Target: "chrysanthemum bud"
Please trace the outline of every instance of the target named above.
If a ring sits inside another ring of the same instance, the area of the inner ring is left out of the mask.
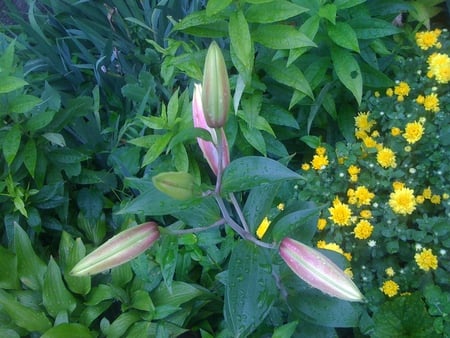
[[[217,176],[219,167],[219,157],[217,147],[217,138],[216,129],[210,128],[207,124],[205,118],[201,100],[202,96],[202,86],[199,84],[195,84],[192,105],[194,127],[207,130],[211,135],[213,142],[207,141],[197,137],[198,144],[206,160],[216,176]],[[227,139],[223,129],[222,128],[217,132],[221,133],[222,145],[222,168],[224,168],[230,163],[229,151]]]
[[[317,250],[305,245],[290,238],[284,238],[281,243],[279,251],[280,255],[293,272],[312,287],[316,288],[329,295],[344,300],[356,302],[360,302],[364,301],[364,297],[348,275],[343,271],[328,258]]]
[[[85,257],[74,266],[69,274],[76,276],[83,276],[96,274],[106,270],[123,264],[138,256],[146,250],[158,239],[160,235],[157,224],[153,222],[149,222],[126,230],[118,234],[110,239],[98,248]]]
[[[200,196],[201,192],[199,188],[195,182],[195,178],[191,174],[184,172],[165,172],[157,175],[152,178],[153,183],[156,188],[167,195],[175,199],[180,200],[186,200],[195,197]]]
[[[219,128],[224,126],[226,121],[230,103],[230,93],[229,82],[226,65],[221,51],[217,43],[212,42],[207,53],[204,67],[203,82],[203,91],[202,98],[203,108],[207,125],[212,128]]]

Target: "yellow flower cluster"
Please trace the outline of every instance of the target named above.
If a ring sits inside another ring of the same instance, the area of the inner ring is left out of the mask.
[[[348,202],[350,203],[348,204],[356,204],[358,208],[359,207],[363,205],[370,205],[371,201],[375,196],[375,194],[371,192],[364,186],[359,186],[355,189],[348,189],[347,194],[349,198]]]
[[[365,239],[369,238],[372,234],[374,226],[368,221],[364,219],[358,222],[354,229],[354,234],[355,238],[360,239]]]
[[[442,31],[439,29],[432,30],[434,31],[417,32],[415,36],[416,42],[417,45],[423,50],[427,50],[430,48],[434,47],[441,48],[441,44],[438,40],[439,37]]]
[[[414,122],[408,123],[405,128],[405,132],[404,132],[403,136],[409,144],[413,144],[420,140],[422,138],[424,131],[423,123],[416,121]]]
[[[436,270],[438,265],[438,261],[437,257],[433,254],[431,249],[423,249],[420,253],[416,253],[414,257],[415,260],[420,269],[425,270],[423,271],[428,271],[431,269]]]
[[[386,295],[389,297],[393,297],[393,296],[397,295],[397,294],[399,290],[399,286],[395,281],[391,280],[388,280],[384,282],[381,288],[381,291]]]
[[[344,250],[336,243],[330,242],[332,243],[328,243],[322,240],[321,240],[317,242],[317,248],[322,249],[330,250],[341,254],[349,261],[351,261],[352,257],[351,253],[344,252]]]
[[[353,182],[357,182],[358,180],[358,176],[360,172],[360,168],[354,165],[350,165],[347,171],[349,173],[350,177],[350,181]]]
[[[409,95],[410,90],[410,86],[405,82],[401,81],[403,82],[399,82],[394,88],[394,94],[397,95],[397,100],[400,102],[404,101],[404,97]]]
[[[439,104],[439,99],[436,93],[432,93],[426,96],[420,95],[416,98],[416,102],[421,105],[423,105],[426,111],[439,112],[440,109]]]
[[[421,195],[417,195],[416,197],[416,201],[418,204],[422,204],[426,201],[424,200],[431,200],[429,201],[433,204],[440,204],[441,202],[441,196],[437,194],[433,194],[431,189],[432,188],[428,187],[424,189]],[[442,199],[446,199],[445,196],[447,194],[443,194],[442,197]]]

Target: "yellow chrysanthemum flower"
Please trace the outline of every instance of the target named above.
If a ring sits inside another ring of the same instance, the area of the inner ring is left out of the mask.
[[[365,137],[363,140],[364,145],[368,148],[376,148],[378,144],[372,137]]]
[[[324,147],[317,147],[315,150],[316,154],[320,156],[322,156],[326,154],[326,148]]]
[[[302,170],[306,171],[310,170],[310,165],[307,163],[303,163],[301,167],[302,169]]]
[[[438,266],[438,261],[437,257],[433,254],[431,249],[426,249],[424,248],[420,253],[416,253],[414,257],[414,258],[420,269],[425,270],[423,271],[428,271],[431,269],[436,270]]]
[[[416,203],[419,204],[423,204],[425,200],[424,196],[420,195],[416,196]]]
[[[267,217],[265,217],[260,224],[257,229],[256,232],[257,237],[260,239],[264,236],[268,229],[271,223]]]
[[[355,119],[355,126],[358,130],[362,131],[369,132],[372,127],[377,123],[373,120],[369,120],[370,112],[359,112],[357,116],[353,119]]]
[[[394,87],[394,94],[398,96],[404,97],[409,95],[410,89],[409,85],[405,82],[401,81],[398,85]]]
[[[435,204],[439,204],[441,203],[441,199],[440,195],[433,195],[430,200],[431,202],[431,203]]]
[[[393,96],[394,92],[392,88],[388,88],[386,91],[386,95],[389,97]]]
[[[311,163],[312,167],[316,170],[321,170],[325,168],[329,163],[328,158],[326,155],[314,155],[312,160]]]
[[[348,226],[351,224],[352,212],[348,205],[343,203],[336,197],[334,201],[333,202],[333,206],[328,209],[330,213],[331,216],[328,218],[330,219],[336,224],[342,226]]]
[[[444,193],[442,196],[443,199],[446,200],[450,198],[450,195],[448,193]]]
[[[385,269],[385,272],[387,276],[392,277],[395,275],[395,272],[393,268],[391,267],[389,267]]]
[[[321,231],[325,228],[327,223],[326,219],[322,218],[319,218],[317,222],[317,228],[320,232]]]
[[[358,186],[354,193],[355,198],[356,196],[357,202],[357,206],[359,207],[363,205],[370,205],[371,201],[375,196],[375,194],[371,192],[364,186]]]
[[[403,182],[395,181],[395,183],[394,181],[392,185],[394,190],[394,191],[404,188],[404,186],[405,186]]]
[[[423,105],[426,111],[438,112],[440,108],[439,107],[439,98],[438,98],[436,93],[432,93],[429,95],[425,96]]]
[[[424,128],[422,124],[422,123],[416,121],[414,122],[408,123],[405,128],[405,133],[404,131],[403,136],[409,144],[413,144],[420,140],[422,137],[424,132]]]
[[[425,97],[422,95],[418,95],[417,99],[416,97],[416,102],[419,104],[423,105],[425,101]]]
[[[360,168],[354,165],[350,165],[348,169],[347,170],[350,175],[356,175],[360,173]]]
[[[395,213],[403,215],[411,214],[416,208],[416,202],[413,190],[408,188],[402,188],[395,191],[390,194],[389,205]]]
[[[436,53],[431,54],[427,60],[428,64],[428,72],[427,76],[431,78],[435,78],[437,82],[443,84],[447,84],[450,80],[450,57],[446,54]]]
[[[432,193],[432,191],[430,187],[428,187],[424,189],[422,193],[423,197],[426,199],[431,199]]]
[[[357,223],[357,224],[354,229],[354,234],[355,238],[360,239],[365,239],[369,238],[372,234],[374,226],[369,221],[365,220],[362,220]]]
[[[368,219],[372,218],[372,214],[370,210],[365,209],[360,211],[360,217],[362,217],[364,219]]]
[[[394,128],[391,128],[391,135],[393,136],[397,136],[401,134],[401,132],[400,128],[396,127],[392,127]]]
[[[399,286],[395,281],[391,280],[388,280],[384,282],[381,288],[381,291],[386,295],[389,297],[393,297],[393,296],[397,295],[397,294],[399,290]]]
[[[432,31],[418,32],[416,33],[415,37],[417,45],[423,50],[428,50],[428,49],[438,45],[439,42],[438,39],[441,33],[441,29],[436,29]]]
[[[395,168],[396,166],[396,157],[394,152],[389,148],[384,147],[377,151],[377,162],[384,168],[388,168],[390,167]]]

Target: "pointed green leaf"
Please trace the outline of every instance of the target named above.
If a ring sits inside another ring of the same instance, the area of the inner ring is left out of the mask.
[[[331,49],[331,55],[335,71],[339,79],[344,85],[348,89],[351,91],[356,100],[359,106],[361,104],[362,96],[362,91],[363,87],[361,71],[358,63],[355,59],[351,53],[341,47],[333,46]]]
[[[359,53],[359,46],[357,37],[355,32],[351,26],[347,23],[343,22],[338,22],[334,25],[328,25],[328,35],[333,42],[339,46]]]
[[[13,253],[6,249],[0,246],[0,271],[3,271],[0,275],[0,288],[5,289],[16,289],[20,288],[19,279],[17,273],[17,257]]]
[[[254,147],[260,153],[265,156],[267,155],[265,141],[262,135],[261,131],[258,130],[249,126],[247,122],[239,121],[239,125],[243,135],[250,145]]]
[[[14,160],[20,147],[21,137],[22,136],[20,126],[19,124],[15,124],[6,134],[3,140],[2,149],[3,147],[3,154],[8,165],[10,166]]]
[[[22,88],[28,84],[26,81],[20,78],[11,76],[1,76],[0,79],[0,94],[12,92],[13,91]]]
[[[242,11],[240,9],[239,11],[233,12],[230,16],[229,28],[229,32],[231,43],[231,47],[233,50],[234,54],[240,62],[244,69],[243,78],[250,78],[252,71],[253,67],[254,55],[254,50],[247,21]]]
[[[279,0],[275,1],[250,6],[246,13],[246,16],[249,22],[262,23],[270,23],[283,21],[298,15],[304,12],[308,11],[308,9],[300,6],[288,1],[284,0]]]
[[[353,29],[359,39],[372,39],[379,38],[391,35],[400,33],[402,30],[399,28],[384,20],[371,17],[362,16],[358,16],[353,19],[347,22]]]
[[[49,314],[55,317],[61,312],[66,312],[71,313],[75,309],[76,305],[76,300],[72,295],[66,288],[64,284],[61,276],[61,272],[59,267],[51,256],[48,266],[47,271],[44,278],[43,291],[43,303],[47,310]]]
[[[325,4],[319,8],[319,12],[318,13],[321,18],[325,18],[326,19],[333,24],[335,24],[336,20],[337,8],[335,4]]]
[[[32,177],[34,178],[35,168],[36,170],[37,156],[37,152],[36,145],[34,139],[30,138],[26,144],[23,150],[24,156],[24,162],[25,166]]]
[[[56,111],[50,110],[44,110],[46,111],[38,112],[30,117],[27,121],[25,125],[26,130],[30,131],[31,132],[35,132],[38,130],[43,128],[49,124],[53,119],[56,113]]]
[[[227,7],[233,1],[231,0],[209,0],[207,3],[206,9],[206,13],[209,17],[210,16],[217,14]]]
[[[222,193],[241,191],[249,189],[263,184],[280,182],[290,180],[300,179],[303,177],[276,161],[265,157],[249,156],[236,159],[228,165],[224,172],[222,180]]]
[[[203,295],[207,295],[206,291],[199,288],[192,284],[190,284],[183,282],[173,281],[171,290],[167,287],[165,283],[161,283],[158,288],[154,290],[151,294],[151,298],[156,306],[164,305],[167,306],[171,306],[176,308],[185,303],[191,300]]]
[[[233,249],[228,268],[228,273],[227,282],[225,288],[225,294],[224,313],[226,322],[234,337],[246,337],[255,330],[268,314],[278,294],[274,279],[271,272],[271,261],[267,251],[260,247],[248,241],[241,240]]]
[[[14,223],[14,246],[18,262],[18,272],[20,280],[28,287],[33,290],[40,290],[43,284],[44,277],[47,267],[43,261],[36,255],[33,249],[29,238],[25,231],[16,223]]]
[[[293,27],[288,25],[274,24],[266,24],[258,27],[256,31],[254,31],[252,36],[255,41],[269,48],[276,49],[288,49],[311,46],[311,47],[315,47],[317,45],[304,34]]]
[[[12,40],[10,44],[8,46],[3,52],[3,53],[0,57],[0,70],[7,73],[11,73],[13,70],[14,63],[15,43],[16,40]]]
[[[172,134],[173,133],[169,132],[163,135],[159,135],[157,139],[144,156],[142,166],[145,166],[150,164],[158,158],[162,153],[165,149],[169,143],[171,138],[172,138]]]
[[[87,338],[95,337],[86,326],[80,324],[74,323],[64,323],[56,326],[50,329],[43,334],[40,338],[81,338],[79,337]]]
[[[6,313],[16,325],[27,330],[31,332],[36,331],[41,333],[45,331],[51,327],[51,324],[49,320],[43,312],[37,310],[24,305],[19,302],[12,296],[5,291],[0,288],[0,304]]]

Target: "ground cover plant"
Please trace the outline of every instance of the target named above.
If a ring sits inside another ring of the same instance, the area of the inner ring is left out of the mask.
[[[187,1],[180,5],[176,1],[110,2],[31,2],[27,15],[11,14],[16,23],[2,28],[0,51],[1,172],[0,331],[1,337],[177,337],[348,337],[449,336],[449,171],[448,167],[450,46],[447,28],[433,28],[433,17],[442,8],[440,0],[425,8],[421,2],[363,1]]]

